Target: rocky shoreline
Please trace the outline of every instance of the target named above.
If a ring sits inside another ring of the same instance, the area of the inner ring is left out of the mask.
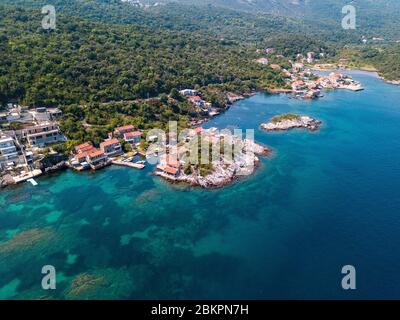
[[[388,80],[383,77],[383,76],[378,77],[386,83],[394,85],[400,85],[400,80]]]
[[[214,189],[221,188],[241,179],[241,178],[249,176],[254,173],[260,162],[259,156],[266,156],[270,154],[271,149],[267,147],[245,139],[244,146],[246,148],[251,148],[254,153],[253,155],[235,156],[232,160],[228,160],[222,155],[219,160],[212,163],[213,167],[212,172],[204,176],[202,176],[198,170],[195,171],[190,174],[186,174],[182,171],[175,177],[158,172],[154,173],[170,182],[181,183],[195,187],[200,187],[206,189]]]
[[[307,129],[310,131],[315,131],[319,129],[322,124],[322,122],[308,116],[287,114],[288,115],[283,115],[275,117],[268,123],[261,124],[261,129],[268,131],[284,131],[296,128],[302,128]]]
[[[40,175],[56,173],[57,172],[68,168],[66,163],[67,157],[61,154],[52,154],[36,162],[30,170],[39,170],[42,172]],[[0,189],[8,187],[14,185],[18,184],[14,178],[14,177],[18,176],[20,172],[16,171],[13,171],[0,176]]]

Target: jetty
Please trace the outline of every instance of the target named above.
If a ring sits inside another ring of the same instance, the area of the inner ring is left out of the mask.
[[[13,179],[16,184],[19,183],[26,181],[38,176],[42,175],[42,171],[40,169],[36,169],[29,172],[23,172],[19,175],[18,176],[14,176]]]
[[[141,170],[145,168],[145,165],[140,163],[126,162],[128,161],[113,160],[112,163],[113,164],[115,165],[128,167],[137,169]]]
[[[354,84],[350,85],[341,87],[340,88],[349,90],[354,91],[362,91],[365,89],[359,84]]]

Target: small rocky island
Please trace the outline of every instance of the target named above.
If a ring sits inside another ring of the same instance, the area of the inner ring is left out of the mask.
[[[319,129],[322,123],[322,122],[316,119],[312,118],[308,116],[291,114],[286,114],[278,116],[271,119],[270,123],[265,123],[261,124],[261,129],[268,131],[283,131],[292,129],[297,128],[303,128],[307,129],[311,131],[315,131]]]

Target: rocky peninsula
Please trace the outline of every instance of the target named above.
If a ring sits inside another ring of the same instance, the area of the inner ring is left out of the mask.
[[[236,142],[235,151],[231,156],[227,156],[222,152],[209,163],[204,165],[200,164],[195,165],[191,164],[182,165],[181,163],[188,162],[184,160],[173,165],[171,160],[166,161],[170,163],[161,163],[157,168],[155,174],[172,182],[182,183],[207,189],[220,188],[230,184],[234,181],[253,174],[259,164],[260,160],[257,156],[265,156],[269,154],[271,150],[267,147],[254,142],[254,141],[246,139],[242,141],[240,139]]]
[[[261,129],[268,131],[284,131],[296,128],[302,128],[307,129],[311,131],[315,131],[319,129],[322,123],[321,121],[315,119],[308,116],[291,114],[287,114],[278,116],[272,118],[270,122],[261,124]]]

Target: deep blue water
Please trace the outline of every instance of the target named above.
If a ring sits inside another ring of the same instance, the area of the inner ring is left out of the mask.
[[[212,191],[171,186],[150,174],[150,168],[140,172],[131,169],[111,167],[95,174],[66,172],[38,179],[39,186],[35,187],[26,184],[0,192],[0,298],[34,298],[51,296],[55,298],[208,299],[307,299],[400,298],[400,96],[400,88],[380,81],[373,74],[354,72],[353,77],[364,84],[366,90],[362,92],[336,91],[325,92],[325,98],[315,101],[294,100],[285,95],[268,96],[261,94],[235,104],[229,111],[207,123],[205,127],[256,129],[255,139],[273,148],[273,157],[262,160],[262,165],[256,173],[226,188]],[[324,121],[321,131],[314,133],[298,130],[282,133],[262,132],[257,127],[275,115],[288,112],[310,115]],[[40,289],[41,267],[46,264],[55,265],[58,274],[57,291],[49,293]],[[357,269],[357,291],[344,291],[341,287],[341,267],[350,264]]]

